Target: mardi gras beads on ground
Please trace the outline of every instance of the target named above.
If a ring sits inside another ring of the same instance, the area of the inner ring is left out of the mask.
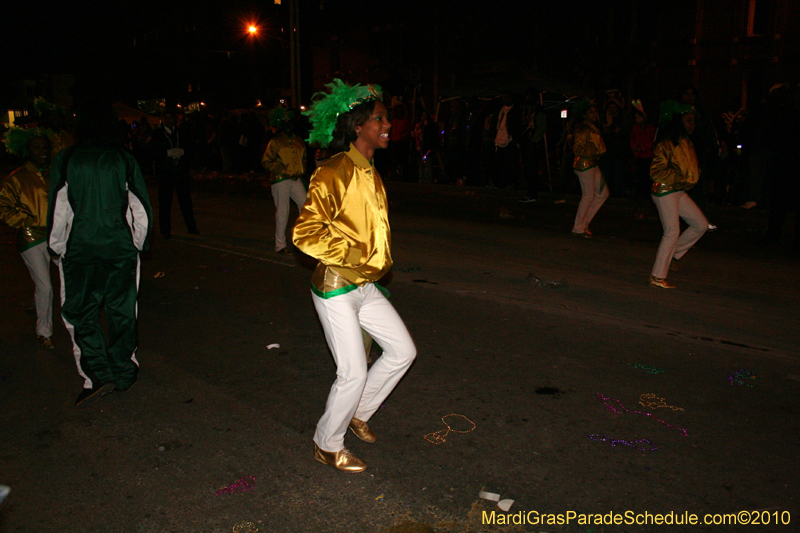
[[[645,370],[648,374],[658,374],[663,373],[667,371],[667,369],[660,368],[648,365],[636,364],[626,363],[633,368],[641,369]]]
[[[468,433],[476,429],[476,424],[463,415],[457,414],[449,414],[440,418],[447,428],[433,433],[428,434],[424,436],[425,440],[434,444],[441,444],[447,441],[445,438],[450,432],[457,433]],[[460,431],[454,429],[444,420],[449,417],[460,417],[472,424],[472,428],[465,431]]]
[[[219,495],[225,493],[240,492],[252,490],[254,488],[255,480],[255,476],[247,476],[232,484],[226,487],[220,489],[214,494]]]
[[[252,522],[245,522],[238,523],[233,526],[233,533],[258,533],[259,531],[258,527]]]
[[[648,416],[666,426],[674,428],[680,431],[685,436],[687,436],[687,430],[670,424],[653,416],[652,413],[648,413],[639,411],[631,411],[624,407],[619,400],[606,397],[601,393],[597,393],[596,397],[605,405],[607,410],[617,413],[627,412],[641,414]],[[616,407],[611,404],[616,402]]]
[[[674,411],[684,411],[684,409],[666,404],[664,398],[660,398],[651,393],[641,394],[639,404],[643,406],[654,410],[661,407],[668,408],[672,409]]]
[[[617,444],[621,444],[629,446],[641,451],[655,451],[658,449],[656,445],[647,439],[637,439],[630,442],[622,439],[615,439],[598,434],[588,435],[592,441],[605,441],[610,442],[612,446],[616,446]],[[641,448],[635,445],[638,443],[646,443],[652,448]]]
[[[731,373],[727,378],[732,386],[737,385],[741,386],[742,385],[753,388],[752,384],[744,382],[744,379],[756,379],[757,375],[754,373],[744,369],[740,369]]]

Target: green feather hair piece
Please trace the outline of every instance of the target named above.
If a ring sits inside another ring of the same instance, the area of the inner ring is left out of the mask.
[[[663,128],[670,122],[675,114],[683,115],[689,113],[696,113],[696,108],[692,105],[679,103],[673,100],[666,100],[661,103],[659,114],[659,126]]]
[[[38,137],[48,137],[54,133],[50,129],[36,128],[26,129],[14,126],[9,126],[3,137],[3,142],[8,152],[23,157],[27,157],[29,153],[28,146],[31,139]]]
[[[357,106],[375,100],[382,100],[382,91],[379,85],[348,85],[339,79],[334,79],[331,84],[326,84],[327,92],[317,92],[312,98],[314,102],[309,110],[304,112],[311,122],[312,129],[307,140],[310,143],[315,143],[324,148],[328,146],[333,139],[333,133],[339,115],[349,112]]]
[[[38,97],[34,99],[33,105],[35,109],[40,116],[49,111],[55,111],[59,109],[58,105],[47,102],[44,98]]]

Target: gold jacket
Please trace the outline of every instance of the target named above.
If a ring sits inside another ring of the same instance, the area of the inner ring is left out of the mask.
[[[676,147],[668,138],[659,142],[654,149],[654,158],[650,168],[650,176],[653,183],[651,193],[656,196],[661,196],[681,190],[689,190],[697,183],[699,176],[698,162],[692,142],[688,138],[682,137]]]
[[[319,296],[327,298],[342,294],[368,283],[377,281],[388,272],[392,265],[391,240],[386,193],[381,178],[370,162],[351,144],[349,150],[335,155],[320,165],[312,176],[306,201],[294,227],[293,242],[304,253],[320,261],[312,277],[312,287]]]
[[[44,241],[46,236],[49,185],[47,177],[48,171],[38,169],[33,163],[28,162],[10,174],[4,181],[0,187],[0,221],[12,227],[17,229],[17,249],[22,252]]]
[[[575,128],[573,146],[575,157],[573,165],[573,169],[579,171],[585,171],[597,165],[601,155],[605,153],[606,149],[600,130],[592,122],[586,121]]]
[[[262,158],[262,166],[272,174],[272,184],[289,179],[297,179],[306,173],[306,146],[299,137],[279,132],[269,143]]]

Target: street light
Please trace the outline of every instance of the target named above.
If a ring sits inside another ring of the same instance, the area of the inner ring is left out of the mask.
[[[256,25],[252,24],[251,24],[248,26],[248,30],[249,34],[254,35],[258,32],[258,28]]]

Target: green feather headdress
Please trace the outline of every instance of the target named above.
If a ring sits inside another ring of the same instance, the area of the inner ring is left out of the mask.
[[[659,117],[659,127],[665,127],[670,122],[675,114],[679,114],[681,115],[689,113],[696,113],[696,108],[692,105],[679,103],[673,100],[662,101],[660,106]]]
[[[339,79],[334,79],[331,83],[326,85],[328,92],[315,93],[311,100],[316,99],[311,108],[302,114],[308,116],[313,128],[309,135],[308,142],[318,144],[325,149],[333,139],[333,133],[339,115],[349,112],[357,106],[375,100],[382,100],[382,92],[380,86],[371,84],[365,86],[358,84],[350,86]]]
[[[40,116],[49,111],[55,111],[60,109],[58,105],[47,102],[43,97],[38,97],[34,99],[33,105],[35,109]]]
[[[9,153],[24,157],[28,157],[28,146],[31,139],[38,137],[49,137],[53,132],[43,128],[36,128],[26,129],[14,126],[9,126],[3,137],[3,141]]]

